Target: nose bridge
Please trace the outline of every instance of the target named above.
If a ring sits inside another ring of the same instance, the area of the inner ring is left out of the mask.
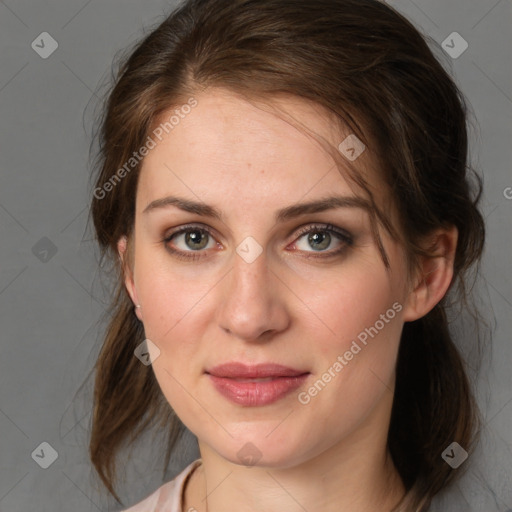
[[[220,327],[238,337],[249,340],[256,339],[265,331],[281,329],[286,322],[284,306],[275,292],[275,277],[268,265],[268,261],[263,248],[259,249],[249,240],[246,246],[242,241],[233,259],[233,266],[223,291],[223,300],[218,310],[218,320]]]
[[[254,294],[263,296],[265,291],[270,286],[269,279],[270,271],[268,267],[268,260],[262,249],[259,255],[248,243],[244,242],[237,249],[237,253],[234,259],[232,277],[233,283],[236,293],[250,296]]]
[[[235,253],[233,256],[233,267],[230,285],[231,292],[237,295],[240,300],[250,300],[251,297],[263,299],[266,290],[269,286],[269,281],[271,273],[268,265],[269,263],[265,249],[253,236],[245,236],[235,249]]]

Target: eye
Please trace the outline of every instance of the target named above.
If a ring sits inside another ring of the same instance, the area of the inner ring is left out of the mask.
[[[297,236],[299,236],[299,242],[293,243],[299,250],[307,252],[319,252],[322,254],[316,255],[310,255],[305,257],[329,257],[337,255],[345,251],[347,247],[353,245],[353,237],[347,232],[330,224],[314,224],[306,227],[300,230]],[[339,247],[330,251],[324,251],[334,244]],[[308,250],[313,248],[313,251]]]
[[[321,253],[316,255],[310,254],[305,258],[328,258],[340,254],[353,244],[353,237],[347,232],[330,224],[314,224],[303,228],[295,235],[299,239],[292,245],[300,251],[308,253],[314,252]],[[188,260],[195,260],[207,256],[204,250],[223,246],[216,241],[210,229],[206,226],[190,225],[185,225],[172,232],[162,240],[167,250],[179,259]],[[325,251],[333,244],[339,246],[336,250]]]
[[[212,248],[219,244],[214,242],[213,236],[211,232],[207,227],[192,226],[183,226],[167,236],[162,240],[168,251],[179,258],[193,260],[204,256],[201,254],[193,254],[194,252],[199,253],[204,249]],[[173,248],[172,245],[178,245],[178,249]],[[171,246],[171,240],[173,243]]]

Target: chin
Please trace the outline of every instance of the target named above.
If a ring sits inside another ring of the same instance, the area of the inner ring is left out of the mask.
[[[291,442],[290,438],[286,443],[281,441],[271,440],[267,436],[267,431],[262,434],[260,429],[259,435],[246,435],[237,440],[232,439],[228,446],[224,445],[217,450],[220,455],[225,459],[234,464],[248,468],[252,467],[273,468],[287,468],[292,467],[302,462],[308,458],[307,454],[302,451],[304,448],[303,444]]]

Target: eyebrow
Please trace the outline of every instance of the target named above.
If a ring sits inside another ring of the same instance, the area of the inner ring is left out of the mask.
[[[282,222],[307,214],[322,212],[327,210],[346,207],[351,208],[359,208],[370,211],[371,209],[369,202],[363,198],[354,196],[331,196],[324,198],[304,203],[293,204],[277,211],[275,217],[275,222]],[[202,216],[213,218],[223,222],[223,215],[221,211],[210,205],[174,196],[167,196],[153,201],[146,206],[142,213],[148,213],[152,211],[170,206],[174,206],[184,211]]]

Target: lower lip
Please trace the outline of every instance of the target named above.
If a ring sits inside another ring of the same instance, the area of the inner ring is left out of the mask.
[[[238,405],[249,406],[261,406],[273,403],[287,395],[302,385],[307,378],[309,374],[305,374],[294,377],[277,377],[271,380],[263,381],[244,382],[235,380],[231,378],[219,377],[208,374],[215,388],[225,397]]]

